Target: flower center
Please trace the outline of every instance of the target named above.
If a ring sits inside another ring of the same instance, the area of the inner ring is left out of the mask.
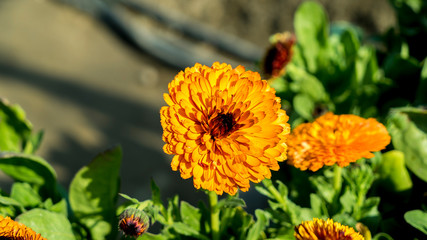
[[[217,116],[210,120],[210,124],[209,125],[211,130],[210,131],[211,138],[214,140],[223,138],[229,135],[232,131],[234,126],[235,126],[236,122],[232,114],[230,113],[222,114],[222,113],[217,115]]]

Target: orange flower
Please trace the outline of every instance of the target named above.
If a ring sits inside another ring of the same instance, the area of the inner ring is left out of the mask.
[[[161,108],[161,123],[164,131],[163,138],[165,142],[164,151],[169,154],[174,154],[171,166],[174,171],[179,170],[182,178],[186,179],[192,177],[194,185],[197,189],[202,188],[221,194],[225,192],[234,195],[238,188],[243,191],[248,191],[251,181],[256,183],[271,176],[270,170],[279,170],[278,161],[285,161],[287,146],[285,142],[290,130],[287,113],[281,109],[280,98],[275,96],[275,90],[268,85],[256,72],[246,71],[242,65],[234,69],[228,64],[214,63],[212,67],[204,66],[197,64],[191,68],[187,68],[176,75],[175,79],[169,84],[169,94],[164,94],[164,99],[169,106]]]
[[[330,219],[324,220],[315,218],[311,221],[304,221],[299,225],[295,227],[294,237],[298,240],[364,240],[364,237],[358,233],[352,228],[341,224]]]
[[[14,221],[9,217],[3,218],[5,217],[0,216],[0,239],[22,240],[47,240],[44,238],[39,234],[38,234],[28,227],[23,224]]]
[[[302,170],[307,170],[316,171],[326,165],[330,166],[336,163],[342,168],[361,158],[370,158],[374,156],[371,152],[383,150],[390,142],[390,137],[384,125],[372,118],[366,119],[353,115],[335,115],[332,113],[328,113],[316,119],[313,123],[308,123],[302,124],[295,128],[289,137],[288,143],[289,147],[288,154],[288,163]]]

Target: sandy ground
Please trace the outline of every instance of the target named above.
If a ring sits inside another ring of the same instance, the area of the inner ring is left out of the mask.
[[[163,153],[159,110],[164,104],[162,94],[167,91],[167,83],[172,79],[179,69],[169,66],[147,54],[130,47],[103,24],[84,13],[69,6],[52,1],[16,0],[1,0],[0,7],[0,96],[23,107],[35,130],[44,130],[44,142],[37,153],[51,163],[57,172],[60,183],[67,187],[74,174],[98,153],[115,144],[121,144],[124,154],[122,169],[122,192],[140,199],[145,199],[150,196],[149,179],[154,178],[165,196],[180,194],[182,199],[193,201],[203,195],[194,191],[191,180],[182,180],[178,173],[170,171],[170,157]],[[214,28],[240,37],[263,49],[267,46],[269,36],[273,33],[292,29],[293,13],[301,1],[294,0],[282,1],[245,1],[217,1],[164,0],[151,2],[154,8],[187,16]],[[345,20],[356,22],[370,32],[381,32],[393,24],[394,18],[386,0],[376,1],[324,0],[320,1],[328,12],[332,21]],[[0,186],[6,190],[11,181],[3,175],[0,179]],[[229,57],[218,52],[214,57],[219,61],[223,61]],[[252,65],[248,62],[239,61],[244,65]]]

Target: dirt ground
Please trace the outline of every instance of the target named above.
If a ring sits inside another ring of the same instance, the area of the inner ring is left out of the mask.
[[[1,0],[0,7],[0,96],[22,106],[35,129],[45,131],[44,140],[38,154],[52,164],[62,185],[67,187],[74,174],[98,153],[115,144],[121,144],[124,154],[122,169],[122,192],[142,200],[150,196],[149,179],[154,178],[165,196],[180,194],[182,199],[192,202],[203,195],[194,191],[191,180],[182,180],[177,173],[170,170],[170,157],[163,153],[159,110],[164,104],[162,94],[167,91],[167,86],[179,69],[154,57],[146,51],[141,51],[131,46],[103,23],[74,7],[57,1],[27,0]],[[273,33],[292,30],[292,21],[295,10],[302,1],[292,0],[238,0],[234,1],[168,0],[140,1],[151,5],[153,9],[189,18],[208,25],[214,29],[248,41],[262,52],[268,44],[268,37]],[[367,0],[321,0],[332,21],[346,20],[356,23],[370,33],[383,32],[395,22],[393,12],[386,0],[371,1]],[[231,58],[229,54],[214,50],[206,43],[197,43],[194,47],[200,49],[200,53],[206,50],[211,60],[226,61]],[[4,176],[0,178],[0,186],[7,191],[11,180]],[[232,62],[253,67],[253,62],[232,57]],[[138,24],[156,25],[146,19]],[[171,35],[182,37],[182,33],[169,32],[167,36]],[[257,195],[253,191],[242,197],[252,194]]]

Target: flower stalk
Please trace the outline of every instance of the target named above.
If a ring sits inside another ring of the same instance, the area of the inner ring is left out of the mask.
[[[211,228],[212,238],[214,240],[219,240],[220,238],[219,230],[220,226],[219,221],[219,210],[217,206],[218,201],[218,197],[216,193],[213,191],[209,191],[208,194],[209,197],[210,211]]]

